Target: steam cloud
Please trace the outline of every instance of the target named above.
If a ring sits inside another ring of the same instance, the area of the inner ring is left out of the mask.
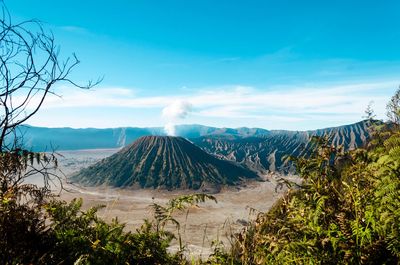
[[[167,135],[172,136],[176,136],[176,132],[175,125],[172,123],[171,122],[167,123],[164,127],[164,130]]]
[[[172,103],[164,108],[162,111],[162,116],[167,122],[167,123],[164,127],[164,129],[167,135],[172,136],[176,136],[176,131],[175,124],[178,120],[182,120],[186,118],[192,110],[192,104],[186,101],[182,100],[177,100]]]

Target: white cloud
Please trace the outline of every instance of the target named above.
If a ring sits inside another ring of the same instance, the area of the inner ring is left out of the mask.
[[[167,119],[173,121],[179,119],[185,119],[192,110],[192,104],[187,101],[183,100],[177,100],[162,109],[162,116]]]
[[[90,90],[82,90],[64,87],[60,89],[61,99],[50,94],[42,108],[49,109],[74,108],[78,107],[83,108],[99,107],[104,108],[130,108],[138,111],[144,109],[148,110],[153,109],[155,114],[161,112],[165,122],[173,124],[180,120],[186,118],[188,123],[200,121],[217,120],[224,122],[230,122],[235,120],[246,121],[249,125],[253,120],[255,125],[264,122],[268,127],[272,123],[311,123],[316,120],[326,121],[339,119],[356,121],[360,120],[368,103],[373,100],[375,109],[379,118],[384,118],[386,104],[398,86],[397,82],[378,81],[333,85],[310,84],[294,87],[273,87],[266,89],[242,86],[228,86],[200,89],[193,91],[185,91],[184,94],[163,96],[143,96],[134,90],[127,88],[101,88]],[[189,113],[193,114],[187,118]]]

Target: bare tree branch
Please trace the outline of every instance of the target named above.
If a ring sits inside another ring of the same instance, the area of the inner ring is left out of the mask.
[[[87,89],[99,83],[101,79],[94,82],[90,81],[83,85],[78,84],[69,78],[72,71],[80,62],[74,53],[62,61],[59,56],[60,48],[56,44],[52,33],[44,29],[40,21],[30,20],[14,24],[10,15],[3,2],[0,0],[1,11],[0,24],[0,199],[7,194],[21,194],[16,196],[23,196],[31,194],[33,198],[39,194],[49,193],[51,182],[59,180],[59,176],[54,171],[57,167],[57,158],[54,152],[37,153],[25,150],[23,146],[23,136],[18,129],[40,110],[48,94],[57,95],[54,89],[56,84],[67,83],[79,88]],[[39,175],[43,177],[43,188],[39,188],[34,185],[23,184],[25,179],[34,175]]]

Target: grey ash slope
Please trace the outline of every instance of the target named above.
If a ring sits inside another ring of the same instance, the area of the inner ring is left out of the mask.
[[[197,189],[209,186],[234,185],[238,184],[245,179],[254,179],[258,178],[257,174],[232,162],[221,160],[207,153],[183,138],[179,137],[157,136],[146,136],[139,139],[112,156],[107,158],[88,168],[82,170],[71,179],[87,185],[108,185],[118,187],[122,187],[137,186],[143,188],[188,189]]]
[[[283,159],[288,155],[299,156],[303,155],[309,142],[311,136],[331,135],[332,139],[332,143],[336,146],[342,145],[347,150],[363,146],[366,142],[369,136],[367,121],[362,121],[354,124],[311,131],[271,131],[257,137],[242,137],[210,136],[197,138],[191,140],[197,145],[207,152],[215,155],[220,158],[234,161],[256,171],[273,171],[288,172],[294,170],[290,166],[287,159]]]

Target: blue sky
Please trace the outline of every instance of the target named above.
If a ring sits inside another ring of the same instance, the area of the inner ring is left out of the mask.
[[[44,108],[29,122],[34,125],[56,127],[79,127],[162,126],[166,124],[195,123],[214,126],[303,130],[347,124],[360,120],[369,101],[373,100],[375,109],[380,118],[384,118],[385,105],[400,83],[400,2],[388,0],[380,3],[373,1],[232,1],[214,0],[192,1],[120,1],[52,1],[4,0],[15,22],[35,18],[44,22],[46,27],[54,33],[57,42],[61,47],[61,56],[68,56],[74,51],[82,62],[70,77],[79,82],[104,76],[103,83],[88,92],[62,85],[57,88],[63,99],[49,97]],[[173,113],[165,114],[167,109]]]

